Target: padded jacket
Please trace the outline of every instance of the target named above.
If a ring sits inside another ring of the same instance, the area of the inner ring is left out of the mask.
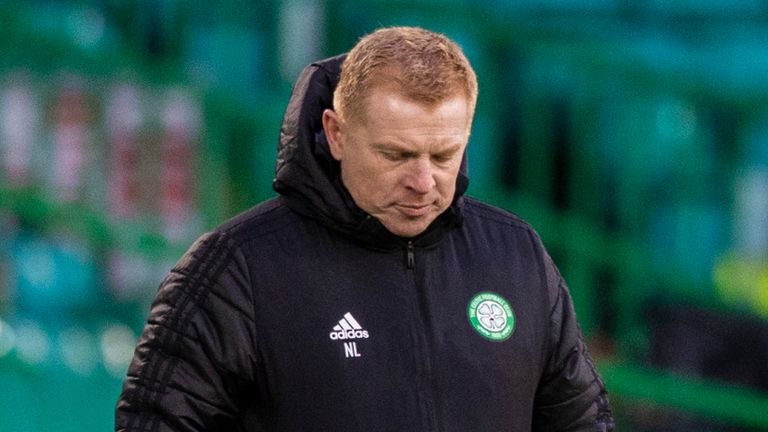
[[[610,431],[614,428],[605,388],[581,337],[567,287],[533,229],[514,215],[464,196],[468,181],[463,162],[452,206],[415,239],[398,238],[357,207],[339,180],[339,167],[330,155],[320,121],[322,110],[330,106],[343,55],[308,66],[297,81],[282,124],[274,189],[280,194],[200,237],[162,282],[137,345],[116,409],[116,431]]]

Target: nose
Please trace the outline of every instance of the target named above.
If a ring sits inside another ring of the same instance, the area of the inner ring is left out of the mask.
[[[429,160],[420,158],[413,161],[413,163],[410,168],[410,172],[406,178],[406,187],[413,191],[421,194],[425,194],[431,191],[436,186],[436,182],[434,178],[433,168]]]

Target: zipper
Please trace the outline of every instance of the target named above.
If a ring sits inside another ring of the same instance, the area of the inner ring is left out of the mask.
[[[418,311],[418,307],[414,307],[413,312],[416,319],[419,324],[420,331],[416,338],[417,347],[415,351],[423,369],[424,379],[423,387],[418,390],[419,396],[421,400],[420,404],[424,414],[426,423],[424,426],[427,431],[434,431],[438,430],[438,424],[433,391],[432,387],[433,374],[429,350],[429,346],[420,313]],[[409,271],[413,289],[418,291],[415,272],[413,271],[415,267],[415,248],[413,241],[409,240],[405,245],[406,259],[406,267]],[[414,295],[418,298],[419,294],[414,291]]]
[[[408,269],[414,269],[415,265],[415,261],[414,250],[413,241],[409,240],[406,246],[406,264]]]

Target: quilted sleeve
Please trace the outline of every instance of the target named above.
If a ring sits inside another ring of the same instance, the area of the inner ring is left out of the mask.
[[[551,262],[548,277],[550,284],[554,289],[554,304],[550,314],[551,343],[549,359],[537,391],[534,410],[533,431],[601,432],[614,431],[614,423],[605,386],[595,367],[584,341],[578,325],[570,294],[566,285]]]
[[[140,337],[116,407],[115,431],[219,431],[232,430],[254,381],[256,343],[251,289],[245,259],[224,234],[206,234],[197,241],[163,281],[153,302],[147,323]]]

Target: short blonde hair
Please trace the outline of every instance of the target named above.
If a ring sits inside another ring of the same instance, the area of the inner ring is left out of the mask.
[[[362,107],[372,88],[378,85],[391,86],[403,96],[420,103],[431,105],[463,92],[468,99],[470,119],[474,113],[478,90],[476,74],[460,47],[444,35],[415,27],[391,27],[378,30],[362,38],[352,49],[342,64],[339,83],[334,93],[334,109],[342,119],[354,118],[364,111]]]

